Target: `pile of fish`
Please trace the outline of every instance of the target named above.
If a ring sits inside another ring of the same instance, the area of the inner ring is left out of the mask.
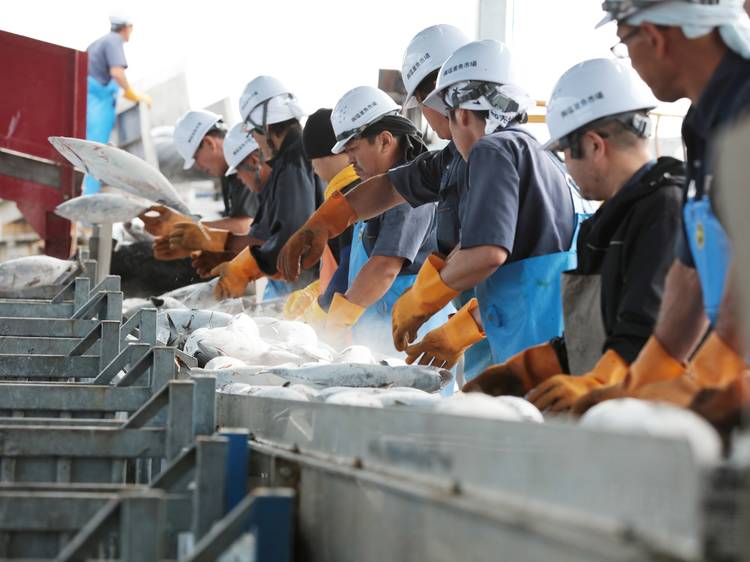
[[[74,261],[63,260],[48,256],[30,256],[13,259],[0,263],[0,295],[7,297],[13,297],[19,292],[32,288],[58,286],[64,282],[75,272],[79,270],[79,264]]]

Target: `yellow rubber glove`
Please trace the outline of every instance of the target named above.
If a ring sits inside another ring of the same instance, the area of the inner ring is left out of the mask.
[[[606,400],[630,396],[638,389],[652,383],[667,381],[676,379],[685,373],[686,365],[672,357],[664,348],[654,335],[647,342],[636,359],[630,366],[629,371],[621,382],[593,390],[576,401],[572,408],[572,412],[580,415],[594,405]]]
[[[236,298],[243,295],[248,283],[256,280],[265,275],[259,267],[249,248],[246,248],[235,257],[235,258],[216,267],[210,273],[212,276],[219,275],[220,279],[214,289],[214,296],[219,300],[232,297]]]
[[[468,348],[485,337],[485,333],[480,329],[472,315],[473,311],[478,307],[478,300],[474,298],[467,303],[443,325],[431,331],[418,343],[407,347],[406,351],[407,355],[406,364],[412,364],[419,358],[419,365],[430,365],[447,369],[452,368]]]
[[[357,220],[355,211],[341,192],[336,192],[322,204],[298,231],[289,238],[279,254],[277,262],[277,268],[283,279],[294,281],[299,277],[300,266],[304,269],[309,269],[319,261],[329,239],[336,237]]]
[[[285,303],[283,311],[284,318],[288,320],[294,320],[302,316],[306,309],[317,299],[320,294],[320,281],[318,280],[311,283],[305,287],[290,294]]]
[[[171,261],[190,257],[191,253],[190,251],[179,248],[173,248],[170,246],[168,237],[161,237],[154,240],[153,251],[155,259],[163,261]]]
[[[327,313],[321,308],[316,299],[305,310],[302,315],[303,321],[317,328],[318,327],[323,328],[325,325],[327,317]]]
[[[445,265],[445,260],[435,255],[430,255],[421,267],[414,284],[396,301],[392,313],[392,330],[394,345],[397,350],[404,351],[416,338],[418,329],[431,317],[460,293],[444,283],[439,272]]]
[[[138,216],[143,222],[146,231],[153,236],[160,237],[168,236],[175,224],[182,222],[191,222],[191,218],[162,205],[156,205],[151,207]]]
[[[152,99],[150,95],[146,94],[140,94],[134,91],[131,87],[124,91],[123,96],[124,98],[134,102],[135,103],[145,103],[150,109],[152,106]]]
[[[228,230],[209,228],[194,222],[179,222],[173,226],[169,235],[170,245],[175,248],[181,248],[193,251],[199,250],[217,253],[225,251],[226,242],[230,234]]]
[[[608,350],[600,359],[590,372],[580,376],[561,374],[551,377],[534,388],[528,395],[528,400],[541,410],[545,410],[549,412],[560,412],[569,410],[576,401],[594,389],[614,384],[622,380],[628,372],[628,365],[620,355],[614,350]]]
[[[511,357],[505,363],[490,366],[478,376],[467,383],[462,388],[462,392],[482,392],[494,396],[506,395],[523,396],[540,383],[562,371],[556,351],[548,342],[524,350]]]
[[[331,342],[341,347],[345,347],[351,344],[351,330],[353,326],[367,309],[349,301],[341,293],[336,293],[333,299],[326,318],[325,329],[327,337]]]

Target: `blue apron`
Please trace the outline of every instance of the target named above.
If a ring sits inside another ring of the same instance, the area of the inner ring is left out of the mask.
[[[269,278],[263,294],[263,301],[267,301],[272,299],[284,297],[290,294],[293,290],[289,283],[283,281],[271,279]]]
[[[398,357],[404,357],[403,353],[397,351],[393,345],[392,326],[392,310],[395,303],[405,290],[412,286],[416,280],[417,274],[398,275],[389,289],[382,298],[366,309],[352,329],[353,342],[367,346],[389,356]],[[369,258],[363,243],[362,239],[365,228],[365,222],[358,222],[354,225],[352,245],[349,263],[349,288],[357,275]],[[432,330],[447,322],[449,315],[455,313],[456,309],[453,305],[449,304],[438,312],[423,325],[418,332],[418,340]],[[451,394],[453,389],[451,385],[442,390],[444,394]]]
[[[589,215],[586,203],[581,199],[576,187],[569,178],[568,184],[575,210],[575,227],[570,250],[525,259],[501,266],[487,279],[474,288],[478,299],[481,316],[491,351],[493,363],[501,363],[522,350],[560,336],[563,330],[561,274],[577,266],[576,243],[580,225]]]
[[[104,86],[95,79],[88,75],[87,90],[86,139],[106,144],[109,140],[115,123],[116,115],[115,109],[116,97],[120,87],[112,80]],[[96,193],[101,189],[99,181],[88,175],[84,178],[83,191],[85,195]]]
[[[688,191],[688,201],[684,207],[684,224],[690,249],[700,280],[705,312],[711,322],[715,326],[724,290],[731,253],[731,244],[723,228],[713,212],[707,192],[702,198],[695,198],[694,185],[692,181]],[[708,190],[709,182],[707,177],[706,185]]]

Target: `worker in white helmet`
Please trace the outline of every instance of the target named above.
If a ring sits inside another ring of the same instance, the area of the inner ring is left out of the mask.
[[[285,85],[275,78],[262,75],[248,82],[240,99],[240,112],[247,132],[251,134],[260,148],[261,163],[271,165],[271,173],[261,193],[259,211],[249,233],[250,238],[261,242],[243,249],[233,260],[216,267],[211,274],[221,275],[214,292],[218,298],[241,296],[249,282],[264,277],[269,278],[263,299],[282,297],[299,288],[307,286],[316,277],[311,272],[294,283],[286,283],[278,278],[276,267],[278,253],[287,240],[309,217],[324,199],[322,186],[303,150],[300,118],[305,115],[296,98]]]
[[[406,202],[415,207],[425,204],[437,202],[436,224],[437,252],[444,258],[455,248],[459,237],[458,200],[459,186],[465,175],[465,162],[451,141],[444,149],[423,153],[410,162],[364,181],[355,189],[347,193],[345,198],[336,198],[325,203],[323,208],[311,218],[309,225],[293,238],[280,256],[279,270],[288,278],[295,278],[299,273],[301,260],[303,267],[311,267],[320,257],[316,250],[324,247],[319,240],[335,236],[357,220],[366,220],[377,216],[389,209]],[[405,50],[402,65],[402,78],[406,91],[405,107],[419,106],[424,117],[440,138],[450,140],[451,135],[447,115],[423,103],[428,94],[434,89],[438,71],[447,58],[458,48],[469,42],[468,38],[454,26],[441,24],[427,27],[414,36]],[[464,368],[467,377],[474,376],[492,363],[488,346],[483,339],[467,351]],[[458,298],[460,306],[474,296],[473,292],[466,292]],[[337,212],[330,211],[334,205],[338,208]]]
[[[647,112],[657,104],[655,98],[631,68],[613,59],[592,59],[574,66],[558,80],[547,106],[547,122],[551,138],[546,148],[564,153],[567,168],[586,199],[604,202],[595,215],[582,223],[577,242],[577,268],[562,275],[564,336],[520,352],[502,364],[493,366],[465,386],[463,391],[482,391],[492,395],[513,394],[526,397],[542,411],[563,412],[592,389],[606,385],[625,373],[652,333],[660,306],[666,274],[674,259],[674,247],[681,221],[682,187],[685,171],[681,161],[670,157],[652,158],[649,145],[650,121]]]
[[[87,103],[87,122],[86,139],[103,143],[108,143],[115,123],[115,102],[119,89],[123,90],[123,97],[136,103],[143,102],[151,107],[151,99],[148,95],[136,93],[130,85],[124,72],[128,66],[124,51],[124,43],[129,41],[133,28],[132,18],[123,14],[112,14],[109,18],[111,31],[90,44],[87,49],[88,56]],[[83,187],[84,195],[99,192],[100,182],[87,174]]]
[[[393,338],[397,346],[405,347],[410,360],[442,367],[455,361],[467,347],[486,335],[495,363],[500,363],[522,350],[562,334],[562,307],[560,293],[560,272],[576,267],[574,238],[581,216],[587,210],[574,184],[567,176],[561,162],[543,148],[522,125],[533,102],[515,82],[509,50],[503,43],[484,39],[459,48],[441,67],[435,90],[424,101],[434,107],[444,106],[457,150],[467,162],[466,179],[459,197],[460,244],[445,261],[432,255],[419,272],[414,289],[404,294],[393,308]],[[474,289],[477,298],[468,302],[449,322],[426,335],[421,342],[414,344],[421,324],[462,291]]]
[[[335,293],[326,318],[326,329],[331,340],[341,347],[354,341],[391,355],[395,353],[390,334],[390,313],[394,301],[412,285],[423,262],[435,249],[435,204],[431,203],[414,208],[404,202],[374,218],[356,223],[349,263],[349,285],[345,294]],[[331,150],[335,154],[345,152],[359,177],[365,179],[381,174],[398,165],[409,161],[427,150],[414,124],[399,114],[400,108],[384,91],[368,86],[361,86],[348,91],[337,103],[330,118],[337,141]],[[452,307],[445,307],[435,319],[436,324],[446,321]]]
[[[683,231],[678,238],[677,257],[668,275],[659,318],[652,337],[619,383],[608,388],[592,391],[573,407],[580,413],[599,400],[621,396],[639,396],[688,406],[701,389],[730,387],[742,380],[742,374],[748,367],[740,330],[735,282],[731,273],[732,244],[714,210],[714,192],[722,186],[713,180],[714,144],[716,134],[750,111],[750,22],[741,0],[716,0],[711,2],[695,0],[608,0],[602,4],[608,21],[616,21],[620,43],[613,48],[620,55],[629,57],[634,68],[661,101],[671,102],[686,97],[692,102],[682,129],[687,158],[687,191],[683,214]]]
[[[198,250],[214,254],[244,247],[242,242],[230,244],[230,235],[235,234],[242,238],[246,236],[258,208],[258,196],[246,187],[237,176],[226,174],[229,166],[223,150],[227,131],[221,115],[205,110],[189,110],[176,121],[173,135],[175,147],[184,160],[184,169],[195,168],[220,180],[224,205],[224,218],[202,222],[202,228],[198,227],[192,219],[164,206],[155,206],[140,215],[148,232],[157,237],[154,247],[156,258],[166,260],[183,258]],[[177,228],[177,223],[183,223]]]

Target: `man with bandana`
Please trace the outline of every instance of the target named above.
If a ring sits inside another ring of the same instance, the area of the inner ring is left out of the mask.
[[[692,103],[684,121],[682,133],[687,155],[687,176],[682,235],[678,240],[677,257],[667,277],[664,297],[654,334],[619,384],[591,392],[574,406],[574,411],[581,412],[601,400],[623,396],[663,400],[688,406],[701,389],[723,387],[737,382],[747,367],[741,342],[733,276],[731,272],[731,244],[715,211],[714,200],[718,183],[714,181],[714,143],[717,133],[738,120],[750,107],[750,23],[741,0],[618,0],[608,0],[602,6],[607,15],[603,22],[617,21],[619,41],[626,46],[633,66],[659,99],[671,102],[687,96]]]
[[[500,363],[521,350],[562,334],[561,272],[575,267],[575,236],[584,207],[582,199],[561,165],[522,125],[533,102],[515,83],[509,50],[504,44],[490,40],[472,42],[458,49],[441,67],[435,89],[424,102],[442,109],[449,117],[450,134],[466,164],[466,181],[459,194],[460,245],[444,260],[432,255],[421,269],[414,286],[397,301],[393,313],[393,334],[395,346],[406,349],[409,361],[446,367],[453,364],[466,348],[487,335],[494,361]],[[428,333],[420,343],[411,345],[423,323],[460,292],[473,288],[477,295],[444,325]]]

